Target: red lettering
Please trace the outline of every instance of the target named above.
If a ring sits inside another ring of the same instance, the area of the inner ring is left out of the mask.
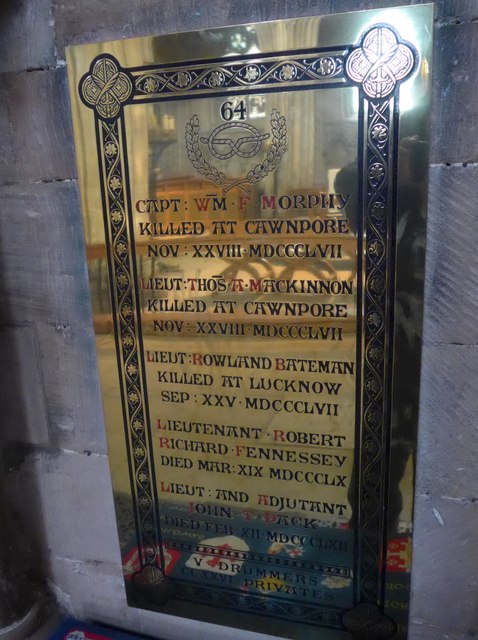
[[[275,209],[276,207],[276,197],[275,195],[271,196],[263,195],[262,198],[262,209],[265,209],[270,208]]]
[[[276,368],[276,370],[284,370],[285,368],[285,360],[282,358],[275,358]]]

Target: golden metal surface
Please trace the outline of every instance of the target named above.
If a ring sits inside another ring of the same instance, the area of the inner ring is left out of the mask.
[[[351,638],[366,617],[377,633],[406,637],[407,609],[409,581],[420,349],[432,8],[427,5],[283,21],[72,47],[67,56],[98,358],[128,600],[131,605],[300,639],[316,637],[318,626],[326,639]]]

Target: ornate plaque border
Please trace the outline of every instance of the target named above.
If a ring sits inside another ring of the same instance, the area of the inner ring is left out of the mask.
[[[394,634],[394,623],[383,613],[386,565],[387,483],[391,422],[391,370],[393,353],[397,169],[399,104],[398,88],[416,69],[420,58],[414,46],[402,39],[392,25],[379,23],[365,30],[358,42],[338,47],[259,56],[236,56],[222,60],[126,68],[114,57],[105,53],[94,59],[79,84],[79,97],[94,113],[114,324],[137,541],[141,569],[132,581],[159,603],[174,592],[165,575],[148,406],[137,279],[124,110],[139,103],[218,96],[289,90],[316,90],[356,86],[359,93],[359,165],[357,351],[356,440],[356,500],[354,588],[355,609],[350,612],[327,606],[264,599],[252,594],[238,594],[224,588],[198,587],[183,580],[174,585],[177,598],[264,615],[339,629],[360,630],[365,615],[368,619],[367,638],[386,638]]]

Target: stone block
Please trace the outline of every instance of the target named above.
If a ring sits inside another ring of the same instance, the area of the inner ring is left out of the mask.
[[[412,576],[411,619],[414,630],[413,640],[449,638],[462,640],[476,638],[478,631],[478,611],[476,605],[476,594],[478,590],[478,576],[476,570],[478,559],[477,533],[478,529],[478,502],[445,499],[432,496],[419,496],[416,501],[415,514],[414,549]],[[425,629],[425,633],[421,636],[419,629]],[[431,629],[435,629],[436,635],[431,634]]]
[[[384,8],[390,6],[389,0],[328,0],[318,3],[314,0],[278,0],[258,2],[254,0],[223,0],[213,3],[205,3],[200,0],[181,0],[175,3],[167,2],[163,3],[161,12],[157,12],[155,0],[140,0],[141,10],[133,14],[133,35],[174,33],[180,31],[203,29],[207,31],[201,34],[196,41],[193,35],[188,45],[187,55],[194,59],[198,43],[202,45],[208,36],[207,29],[228,25],[275,20],[287,18],[323,15],[332,13],[374,8]],[[207,43],[213,56],[222,54],[224,44],[215,32]],[[248,34],[244,29],[238,37],[249,38]],[[407,0],[397,0],[396,5],[408,4]],[[216,52],[214,48],[216,43],[220,45]],[[167,40],[163,46],[168,47]],[[250,41],[251,46],[257,43]]]
[[[26,443],[47,446],[49,442],[48,420],[44,390],[44,382],[40,365],[40,357],[36,332],[34,326],[6,326],[0,327],[0,350],[2,365],[2,380],[0,390],[1,439],[3,443]]]
[[[221,0],[215,3],[205,3],[200,0],[180,0],[176,2],[168,1],[163,3],[161,12],[156,11],[154,0],[140,0],[139,4],[141,9],[133,14],[133,28],[135,33],[163,34],[198,29],[223,26],[229,24],[227,17],[229,1]]]
[[[88,451],[96,453],[106,453],[102,406],[97,371],[94,336],[90,327],[78,326],[67,326],[55,324],[38,324],[40,363],[48,413],[51,443],[53,447],[78,451]]]
[[[430,159],[432,163],[478,162],[478,85],[476,81],[476,68],[475,61],[478,56],[478,22],[465,22],[459,25],[446,24],[435,30],[435,42],[432,75],[433,84],[431,122],[431,142]]]
[[[295,17],[389,7],[391,3],[387,0],[324,0],[318,4],[316,0],[219,0],[213,3],[207,3],[200,0],[165,0],[159,9],[156,0],[139,0],[134,6],[126,0],[107,0],[100,5],[94,0],[87,0],[80,5],[72,0],[61,0],[54,5],[54,11],[58,53],[63,58],[66,45],[159,34],[174,33],[188,30],[205,29],[228,25]],[[409,4],[408,0],[396,0],[393,4],[397,6]]]
[[[3,0],[0,9],[0,47],[2,54],[0,61],[0,72],[42,68],[54,66],[56,62],[54,52],[54,30],[51,18],[51,0],[36,0],[32,2],[25,0]]]
[[[447,345],[426,345],[423,350],[422,359],[422,369],[417,486],[418,492],[455,498],[478,498],[478,478],[476,472],[476,462],[478,451],[476,432],[478,409],[478,397],[476,393],[476,380],[478,376],[478,347]]]
[[[55,70],[0,74],[0,89],[8,114],[12,151],[12,155],[3,160],[14,167],[14,182],[52,181],[73,178],[77,175],[66,74],[66,69],[62,67]],[[0,174],[0,183],[12,181],[9,175],[4,176]]]
[[[107,457],[102,455],[88,455],[71,452],[39,450],[30,452],[9,465],[9,473],[6,479],[10,497],[21,510],[25,521],[33,529],[32,534],[38,538],[37,543],[43,555],[44,564],[48,566],[49,557],[96,563],[107,562],[120,566],[121,561],[114,512],[112,490]]]
[[[50,586],[57,595],[68,607],[70,612],[79,618],[90,619],[114,626],[140,634],[153,638],[160,637],[164,640],[176,640],[180,638],[187,638],[191,640],[264,640],[264,635],[183,618],[127,607],[123,580],[120,567],[113,564],[69,561],[61,558],[51,558],[51,569]],[[266,635],[273,640],[276,636]]]
[[[476,320],[478,313],[478,298],[476,294],[477,271],[476,262],[476,248],[478,244],[478,227],[476,223],[476,203],[478,199],[478,166],[457,167],[433,166],[430,172],[427,243],[424,332],[424,339],[427,343],[436,342],[467,344],[478,344],[478,326]]]
[[[0,138],[0,184],[11,183],[16,182],[16,174],[14,156],[13,140],[12,131],[10,125],[10,118],[8,108],[5,100],[0,100],[0,129],[1,133]]]
[[[443,23],[448,24],[461,24],[462,22],[475,20],[478,16],[478,6],[475,0],[435,0],[435,18],[439,25]],[[412,0],[412,4],[423,4],[429,1],[427,0]]]
[[[137,3],[133,4],[127,0],[106,0],[100,3],[95,0],[89,0],[79,3],[74,0],[58,0],[53,7],[53,14],[55,22],[56,40],[57,51],[60,58],[65,58],[65,47],[74,44],[80,44],[132,37],[133,33],[132,29],[133,15],[137,9]],[[156,5],[156,13],[162,13],[164,7]]]
[[[0,259],[2,267],[0,287],[3,303],[0,313],[0,323],[39,321],[61,325],[80,324],[91,324],[91,315],[79,198],[76,182],[55,183],[0,187]]]
[[[236,0],[230,3],[229,19],[230,23],[253,22],[295,17],[304,17],[314,15],[324,15],[334,13],[342,13],[356,11],[387,8],[391,6],[400,6],[411,4],[406,0],[398,0],[392,3],[388,0],[325,0],[319,3],[314,0],[297,0],[293,2],[287,0],[268,2],[259,2],[252,0]]]
[[[475,630],[471,629],[464,631],[458,631],[447,629],[445,630],[439,629],[435,626],[425,624],[420,620],[409,620],[409,631],[408,640],[476,640],[477,634]]]

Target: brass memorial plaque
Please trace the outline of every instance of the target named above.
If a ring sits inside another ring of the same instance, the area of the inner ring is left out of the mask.
[[[128,603],[133,606],[296,639],[406,638],[410,576],[414,470],[418,410],[432,28],[433,6],[425,5],[307,18],[72,47],[67,56],[83,210],[92,305]]]

